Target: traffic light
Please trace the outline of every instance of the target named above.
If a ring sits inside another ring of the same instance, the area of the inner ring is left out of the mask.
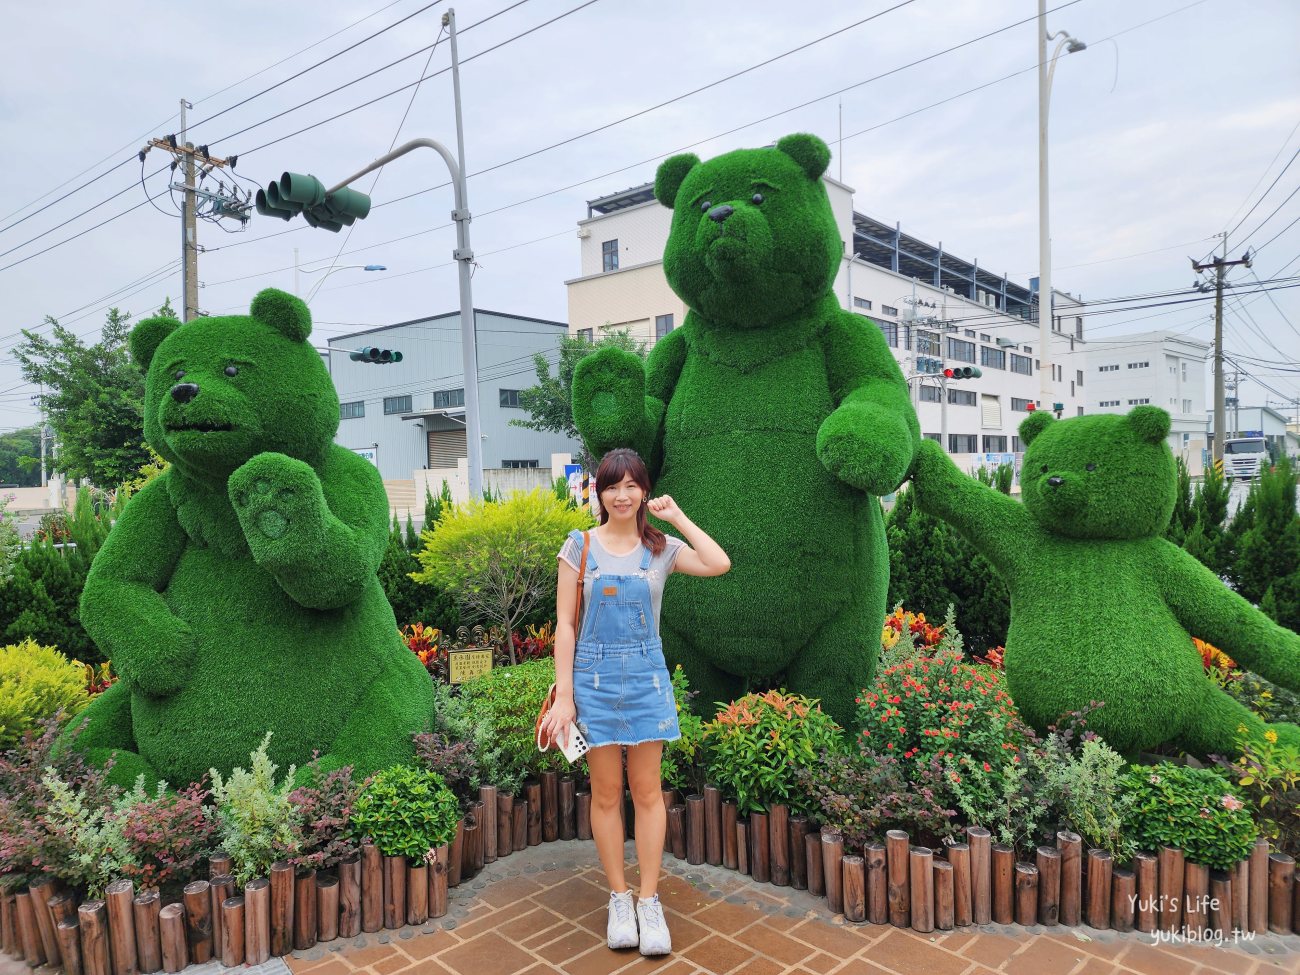
[[[349,355],[351,361],[356,361],[374,364],[385,364],[398,363],[403,360],[403,354],[399,351],[369,347],[363,347],[363,349],[351,351]]]
[[[962,367],[952,367],[943,369],[943,375],[949,379],[964,379],[979,378],[982,376],[982,372],[978,367],[968,366]]]
[[[273,181],[255,195],[255,208],[259,214],[289,220],[300,212],[310,226],[329,230],[336,233],[368,215],[371,205],[370,196],[346,187],[328,195],[320,180],[310,175],[285,172],[278,181]]]

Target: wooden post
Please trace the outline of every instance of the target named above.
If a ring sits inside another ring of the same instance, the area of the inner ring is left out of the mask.
[[[58,925],[64,921],[77,922],[77,902],[74,892],[64,892],[51,897],[48,902],[47,907],[56,930],[56,938]]]
[[[1073,927],[1080,924],[1082,916],[1081,906],[1082,898],[1082,838],[1076,833],[1068,831],[1059,831],[1056,835],[1056,846],[1060,853],[1059,876],[1059,923]]]
[[[970,849],[968,844],[958,842],[947,846],[947,861],[952,864],[953,876],[954,906],[954,926],[967,926],[971,924],[973,915],[972,904]]]
[[[60,948],[53,921],[48,908],[49,901],[58,891],[58,886],[54,878],[44,877],[29,886],[32,908],[46,961],[50,967],[57,968],[61,963]]]
[[[821,849],[824,882],[829,910],[834,914],[840,914],[844,912],[842,863],[843,855],[843,838],[841,832],[830,830],[823,830],[821,834]]]
[[[84,970],[82,965],[80,943],[80,931],[78,922],[74,919],[57,922],[56,928],[56,936],[59,942],[63,968],[66,975],[83,975]]]
[[[448,905],[448,884],[447,877],[448,873],[449,847],[446,843],[435,848],[435,860],[429,872],[429,885],[428,896],[429,918],[441,918],[447,913]]]
[[[992,844],[990,848],[992,871],[992,921],[999,924],[1014,924],[1015,916],[1014,865],[1014,851],[1012,847],[1001,844]]]
[[[318,933],[317,908],[318,904],[317,885],[317,873],[313,868],[296,874],[295,879],[295,896],[293,918],[293,947],[297,950],[308,950],[316,945]]]
[[[237,890],[233,876],[227,874],[214,876],[210,880],[210,909],[213,927],[213,934],[214,954],[218,952],[222,943],[224,933],[223,928],[224,920],[222,908],[226,899],[237,895]],[[240,935],[242,946],[242,931]]]
[[[483,858],[485,863],[496,862],[498,846],[497,815],[497,801],[498,791],[496,785],[481,785],[479,791],[479,801],[483,807],[478,819],[483,849]]]
[[[992,919],[992,879],[990,845],[991,841],[990,832],[983,827],[973,826],[967,828],[967,838],[971,854],[971,883],[972,919],[974,924],[981,925],[990,923]]]
[[[271,923],[271,955],[281,957],[290,953],[293,947],[294,893],[294,869],[287,861],[280,861],[272,864],[270,871]],[[379,855],[376,847],[373,854]]]
[[[791,861],[789,842],[789,813],[787,805],[776,803],[771,806],[768,812],[769,831],[770,880],[774,886],[785,887],[790,886]]]
[[[1269,844],[1267,839],[1261,837],[1256,840],[1249,862],[1248,928],[1251,933],[1262,933],[1267,929],[1268,923]]]
[[[1292,934],[1293,888],[1295,868],[1295,860],[1289,855],[1281,852],[1269,855],[1268,867],[1269,889],[1268,928],[1270,932],[1277,934]]]
[[[1036,865],[1038,872],[1038,923],[1047,926],[1053,926],[1059,924],[1061,891],[1061,851],[1053,846],[1038,846],[1036,852]]]
[[[133,901],[133,910],[139,970],[146,975],[160,971],[162,967],[159,914],[162,906],[158,890],[148,890],[136,895]]]
[[[860,856],[846,855],[841,858],[841,884],[844,914],[846,920],[856,922],[866,921],[866,884],[864,859]]]
[[[722,831],[722,799],[721,792],[716,785],[705,785],[704,790],[705,846],[705,861],[712,865],[721,865],[723,848]]]
[[[17,939],[16,918],[16,899],[14,894],[7,893],[0,886],[0,952],[17,957],[21,952],[21,946]]]
[[[889,907],[886,847],[884,843],[873,841],[865,844],[867,911],[867,920],[873,924],[885,924],[889,922]]]
[[[1293,928],[1300,929],[1300,871],[1297,871],[1294,878],[1293,883],[1294,892],[1292,918]]]
[[[183,970],[188,964],[184,906],[180,903],[170,903],[160,910],[160,932],[161,952],[164,971],[173,975]],[[83,922],[83,960],[87,957],[85,938],[85,926]],[[86,975],[98,975],[97,971],[86,965]]]
[[[1111,927],[1118,932],[1131,932],[1134,928],[1135,904],[1135,875],[1132,869],[1114,868],[1112,872]]]
[[[513,802],[511,820],[512,829],[511,838],[512,852],[518,852],[527,848],[527,805],[526,800],[516,797]]]
[[[667,827],[668,833],[669,846],[674,857],[679,860],[685,860],[687,856],[686,817],[686,805],[678,803],[669,810]]]
[[[499,791],[497,798],[497,857],[502,858],[512,853],[514,849],[514,833],[513,814],[515,799],[514,794],[506,794]],[[561,781],[561,795],[563,801],[565,781],[568,781],[568,817],[571,822],[573,815],[573,786],[572,779]],[[568,836],[564,836],[562,815],[562,838],[573,839],[572,827]]]
[[[1243,859],[1235,864],[1231,874],[1232,909],[1231,914],[1232,927],[1239,932],[1246,932],[1248,928],[1248,911],[1250,872],[1250,859]]]
[[[1038,871],[1036,865],[1025,863],[1015,863],[1015,874],[1016,923],[1025,926],[1032,926],[1037,921],[1038,883]]]
[[[339,885],[338,900],[338,936],[344,938],[356,938],[361,932],[362,873],[361,862],[359,855],[342,862],[338,868]]]
[[[530,780],[525,783],[525,796],[528,806],[528,827],[527,842],[528,846],[538,846],[542,841],[542,784],[538,781]]]
[[[749,820],[738,818],[736,828],[737,842],[738,872],[745,875],[749,875],[751,870],[750,863]]]
[[[580,840],[591,840],[593,836],[591,826],[591,793],[587,790],[581,790],[576,793],[576,838]],[[671,813],[671,806],[668,812]]]
[[[485,820],[484,815],[485,805],[480,799],[472,804],[472,814],[477,827],[477,836],[468,845],[472,858],[472,875],[477,875],[484,867],[486,863],[484,849],[484,839]]]
[[[114,975],[136,975],[139,971],[133,912],[134,886],[131,880],[120,879],[109,883],[105,889],[106,910],[109,928],[110,952]],[[203,884],[206,893],[207,881],[198,881]]]
[[[183,889],[183,896],[186,938],[190,963],[202,964],[212,958],[213,952],[210,887],[209,880],[197,880],[185,885]]]
[[[1184,875],[1184,927],[1188,938],[1203,942],[1208,921],[1209,879],[1209,870],[1206,866],[1186,861]]]
[[[766,811],[753,811],[750,817],[750,859],[751,875],[756,882],[769,883],[772,879],[771,842],[770,814]]]
[[[367,933],[377,932],[383,925],[384,886],[383,875],[383,858],[379,850],[371,843],[365,843],[361,849],[361,930]]]
[[[559,786],[559,810],[560,814],[559,835],[561,840],[573,840],[577,838],[576,819],[576,780],[571,776],[565,776],[560,779]]]
[[[542,838],[544,842],[552,842],[558,839],[559,833],[558,773],[554,771],[546,771],[541,774],[541,791]]]
[[[1216,870],[1211,872],[1208,907],[1208,930],[1210,939],[1230,939],[1232,928],[1232,893],[1231,876],[1228,872]]]
[[[423,861],[408,864],[406,880],[406,925],[422,925],[429,917],[428,901],[429,885],[427,864]],[[512,833],[508,835],[508,842],[502,846],[500,839],[500,832],[498,828],[498,856],[504,851],[509,852],[512,845]],[[510,818],[498,816],[498,827],[503,822],[509,825]],[[513,807],[513,797],[507,797]]]
[[[339,935],[340,912],[339,907],[340,882],[338,877],[318,874],[316,883],[318,940],[322,943],[327,943],[336,939]]]
[[[1136,892],[1135,929],[1142,933],[1152,933],[1157,929],[1159,889],[1157,856],[1148,852],[1137,852],[1134,857],[1134,869],[1136,880]]]
[[[463,834],[461,878],[463,882],[475,876],[478,871],[476,864],[482,858],[481,843],[481,825],[476,821],[471,820],[466,823]]]
[[[929,933],[935,930],[933,875],[933,854],[931,848],[912,845],[909,849],[910,881],[910,913],[912,929],[920,933]]]
[[[245,908],[245,961],[250,966],[263,964],[270,959],[270,889],[269,880],[265,878],[256,878],[245,885],[244,892]]]
[[[399,928],[405,924],[406,908],[406,877],[407,865],[405,856],[382,856],[383,913],[383,924],[385,928],[391,930]],[[480,839],[486,842],[486,834],[481,825],[478,831]]]
[[[826,870],[822,862],[822,833],[816,832],[810,831],[803,834],[803,860],[806,864],[809,872],[809,893],[816,897],[826,897]]]
[[[222,903],[220,911],[222,918],[221,961],[224,967],[243,966],[245,955],[244,937],[245,933],[244,908],[244,900],[242,896],[232,896],[225,899]]]
[[[664,804],[665,814],[679,801],[678,797],[677,790],[665,786],[661,788],[661,796]]]
[[[463,815],[457,822],[456,832],[449,846],[447,867],[448,887],[454,887],[459,885],[462,878],[464,853],[463,851],[464,841],[465,819]],[[531,823],[531,805],[528,811]],[[527,841],[527,845],[532,845],[531,841]]]
[[[804,839],[810,824],[807,816],[800,814],[790,818],[789,829],[790,873],[790,886],[797,890],[807,890],[807,863]]]
[[[704,864],[706,852],[705,825],[705,801],[703,795],[693,794],[687,797],[686,808],[686,830],[687,862],[693,865]]]
[[[736,802],[731,800],[727,800],[722,803],[721,814],[722,866],[734,870],[738,868],[738,859],[736,825],[738,818],[738,808]]]
[[[1183,886],[1185,873],[1184,856],[1181,850],[1162,845],[1158,853],[1159,883],[1159,902],[1158,923],[1161,930],[1170,933],[1178,931],[1182,923]]]
[[[1086,922],[1091,928],[1108,929],[1110,924],[1113,857],[1108,851],[1094,848],[1088,851],[1087,912]]]
[[[231,875],[233,867],[233,861],[229,854],[222,850],[217,850],[209,859],[209,879],[221,876]]]
[[[38,967],[46,961],[43,945],[36,919],[31,897],[29,891],[24,890],[16,893],[17,917],[17,930],[22,948],[23,956],[30,967]]]
[[[907,832],[900,830],[889,830],[886,834],[886,847],[889,917],[889,922],[896,927],[909,927],[911,913],[909,879],[909,838]]]
[[[78,920],[83,971],[88,975],[110,975],[112,970],[106,906],[103,900],[88,900],[78,907]],[[183,926],[179,932],[183,968],[185,946]]]
[[[933,863],[932,876],[933,880],[934,916],[934,924],[936,929],[944,931],[952,930],[955,926],[955,870],[951,861],[935,859]]]

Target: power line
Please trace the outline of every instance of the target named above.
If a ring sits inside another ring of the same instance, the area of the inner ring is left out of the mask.
[[[1281,178],[1295,161],[1297,157],[1300,157],[1300,149],[1298,149],[1283,168],[1277,175],[1269,186],[1260,196],[1247,212],[1242,217],[1227,233],[1226,235],[1229,239],[1233,233],[1235,233],[1254,211],[1259,206],[1272,190]],[[1260,226],[1267,222],[1268,217],[1265,220],[1261,222]],[[1248,240],[1250,235],[1246,235]],[[1294,128],[1291,132],[1295,132]],[[1290,138],[1288,135],[1288,142]]]

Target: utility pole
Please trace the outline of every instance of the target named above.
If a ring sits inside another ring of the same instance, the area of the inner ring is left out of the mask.
[[[940,373],[939,382],[941,393],[941,445],[945,452],[951,452],[948,445],[948,397],[947,378]]]
[[[183,285],[181,322],[188,322],[197,310],[197,291],[198,279],[197,256],[197,235],[195,211],[195,174],[192,151],[194,147],[186,140],[187,134],[186,111],[194,106],[182,97],[180,101],[180,144],[186,151],[183,162],[184,188],[182,195],[182,275]]]
[[[1250,268],[1252,262],[1247,254],[1237,261],[1226,260],[1227,240],[1224,234],[1223,256],[1214,255],[1210,264],[1201,264],[1192,259],[1194,270],[1199,273],[1211,269],[1215,270],[1214,407],[1214,434],[1213,459],[1220,462],[1223,457],[1223,445],[1226,423],[1224,387],[1223,310],[1223,291],[1226,272],[1229,267],[1240,265]]]

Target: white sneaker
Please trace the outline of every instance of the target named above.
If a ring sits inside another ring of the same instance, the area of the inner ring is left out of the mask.
[[[653,956],[669,954],[672,950],[671,939],[658,895],[637,901],[637,915],[639,922],[640,938],[639,943],[640,953],[645,956]]]
[[[638,930],[633,905],[633,895],[630,889],[620,893],[611,893],[608,909],[607,942],[609,948],[618,949],[636,947],[639,942]]]

